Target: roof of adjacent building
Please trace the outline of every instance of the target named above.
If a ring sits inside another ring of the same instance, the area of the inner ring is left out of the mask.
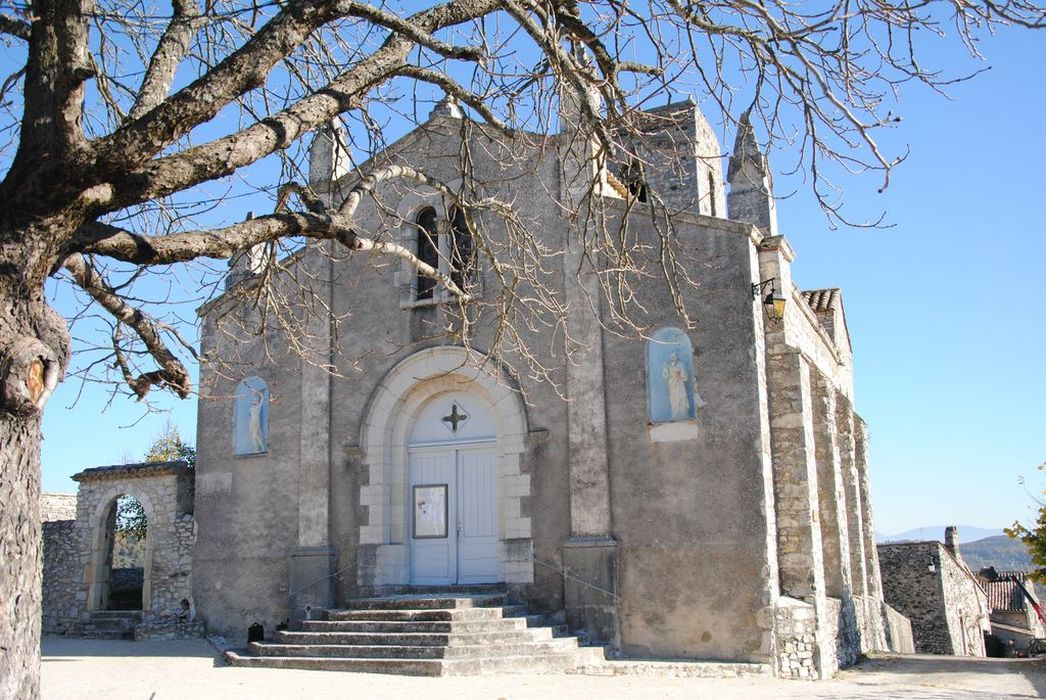
[[[801,291],[802,297],[815,312],[823,312],[835,309],[841,297],[841,292],[840,288],[828,288],[824,289]]]
[[[1010,580],[1000,580],[996,581],[983,581],[982,585],[988,597],[989,605],[993,611],[1006,612],[1022,612],[1027,610],[1024,596],[1014,581]]]
[[[845,348],[852,352],[851,342],[842,305],[842,295],[840,287],[800,291],[801,296],[817,317],[820,324],[830,335],[837,348],[843,349],[845,343]],[[835,328],[835,311],[839,311],[842,322],[842,328]]]
[[[1026,599],[1016,581],[1027,582],[1027,573],[1022,571],[996,571],[992,568],[979,571],[982,586],[988,597],[990,606],[993,611],[1006,612],[1025,612],[1028,608]]]

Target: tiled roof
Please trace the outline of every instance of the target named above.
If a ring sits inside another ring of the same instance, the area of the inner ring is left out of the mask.
[[[1026,600],[1016,583],[1011,580],[999,580],[995,581],[983,581],[982,585],[988,597],[989,606],[993,611],[1008,612],[1022,612],[1027,610]]]
[[[842,292],[839,288],[827,288],[829,289],[809,290],[801,292],[802,297],[815,312],[823,312],[835,309]]]

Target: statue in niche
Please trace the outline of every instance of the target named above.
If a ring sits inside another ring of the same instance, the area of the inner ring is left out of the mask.
[[[264,451],[265,445],[261,421],[262,403],[263,398],[261,394],[256,392],[252,398],[250,407],[248,413],[248,429],[252,447],[258,452]]]
[[[665,363],[662,370],[662,375],[667,383],[671,416],[672,420],[682,420],[691,416],[690,400],[687,390],[687,385],[689,378],[687,371],[680,363],[677,352],[672,352],[669,358]]]
[[[696,411],[701,402],[695,391],[692,344],[689,339],[679,328],[662,328],[655,332],[647,344],[647,385],[649,420],[653,423],[694,420]]]
[[[269,393],[265,383],[260,377],[249,377],[241,381],[237,389],[234,407],[234,454],[239,455],[260,454],[268,451],[268,415]]]

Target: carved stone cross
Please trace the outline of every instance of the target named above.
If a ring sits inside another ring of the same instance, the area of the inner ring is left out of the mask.
[[[468,415],[458,410],[458,405],[454,403],[450,414],[441,419],[444,423],[448,423],[453,433],[456,433],[459,427],[459,424],[464,422],[468,419]]]

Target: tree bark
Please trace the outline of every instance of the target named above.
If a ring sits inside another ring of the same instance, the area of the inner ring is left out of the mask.
[[[21,416],[0,413],[0,503],[0,698],[34,699],[39,697],[41,605],[40,445],[41,420],[39,415]]]
[[[28,263],[33,256],[30,251],[46,247],[27,234],[19,246],[17,234],[0,231],[0,698],[34,699],[39,697],[41,597],[40,450],[42,410],[68,363],[70,337],[64,320],[45,303],[42,278],[31,273],[42,266]]]

